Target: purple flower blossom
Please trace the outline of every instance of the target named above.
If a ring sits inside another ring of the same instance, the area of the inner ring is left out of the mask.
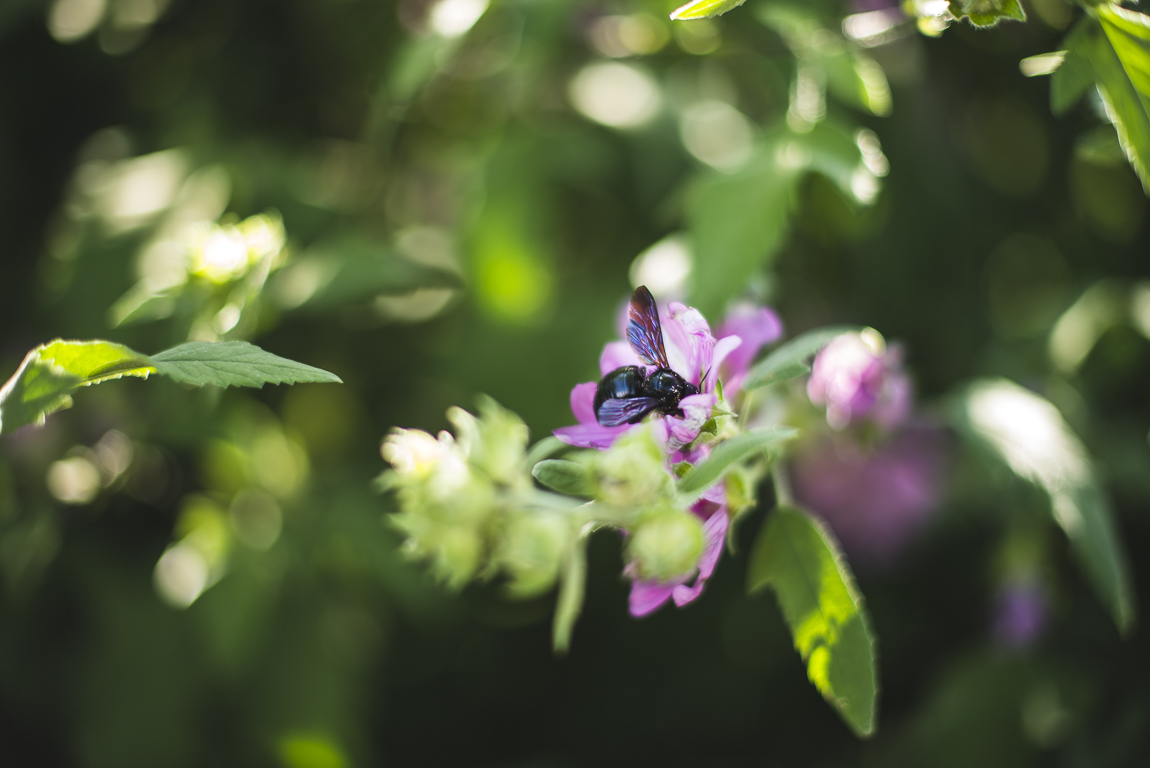
[[[884,427],[892,427],[902,422],[909,415],[913,394],[909,379],[902,370],[902,349],[898,346],[886,347],[880,335],[872,330],[857,334],[846,334],[832,341],[817,355],[807,386],[808,396],[813,404],[826,405],[828,423],[835,429],[845,428],[851,421],[866,418]]]
[[[668,361],[675,372],[700,389],[699,394],[686,397],[679,402],[683,417],[655,415],[654,433],[667,453],[668,465],[682,461],[697,463],[710,453],[710,445],[691,446],[711,414],[717,400],[716,381],[722,376],[726,400],[733,400],[752,362],[763,347],[782,336],[782,324],[772,310],[747,304],[737,306],[724,323],[718,340],[712,334],[709,324],[699,311],[676,301],[658,307]],[[722,553],[729,521],[723,484],[717,484],[708,489],[690,510],[703,521],[704,547],[694,572],[667,582],[640,578],[634,563],[624,571],[633,580],[629,603],[633,617],[645,616],[672,599],[680,608],[700,596]],[[559,439],[574,446],[606,450],[624,433],[638,425],[600,426],[592,406],[598,382],[587,382],[576,385],[571,393],[571,407],[578,424],[553,431]],[[624,365],[644,365],[626,340],[607,343],[600,357],[600,371],[603,376]],[[625,337],[628,313],[625,307],[619,322],[620,335]]]
[[[1046,626],[1048,609],[1046,592],[1038,579],[1034,578],[1010,580],[1001,587],[996,597],[993,635],[1003,645],[1018,649],[1030,646],[1039,638]]]
[[[890,561],[923,526],[936,506],[940,495],[945,458],[945,439],[939,430],[928,426],[914,426],[905,429],[886,441],[868,450],[860,447],[849,438],[841,436],[821,441],[795,455],[789,469],[796,501],[825,518],[851,558],[880,563]]]
[[[669,600],[673,600],[678,607],[682,607],[696,599],[702,593],[705,583],[713,573],[722,552],[729,523],[726,506],[725,491],[721,485],[714,485],[690,510],[703,520],[704,544],[693,583],[689,584],[691,574],[678,579],[664,582],[638,579],[633,564],[624,571],[633,579],[629,600],[629,612],[638,619],[656,610]]]
[[[753,359],[762,347],[781,336],[781,324],[773,312],[764,308],[742,307],[724,322],[724,333],[716,341],[706,320],[699,311],[675,301],[659,307],[664,343],[671,368],[688,382],[700,387],[700,393],[681,399],[679,406],[685,414],[682,418],[658,416],[657,433],[669,453],[674,453],[695,439],[704,423],[709,419],[717,398],[714,392],[717,378],[723,375],[727,400],[732,398]],[[571,394],[571,405],[578,424],[554,430],[554,435],[573,446],[605,450],[622,434],[637,425],[602,427],[595,417],[593,402],[597,381],[577,384]],[[644,365],[627,341],[613,341],[606,344],[600,358],[600,372],[604,376],[623,365]],[[744,340],[735,330],[740,330],[748,335]],[[651,366],[644,366],[649,372],[655,369]]]

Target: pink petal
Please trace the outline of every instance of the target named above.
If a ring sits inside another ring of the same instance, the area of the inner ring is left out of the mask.
[[[597,382],[587,382],[576,385],[571,392],[570,401],[572,411],[577,421],[582,424],[593,424],[597,423],[594,411],[594,397],[597,387]]]
[[[673,452],[693,441],[698,435],[703,425],[710,417],[717,398],[714,394],[704,393],[683,398],[678,405],[684,411],[684,417],[667,416],[660,420],[665,446],[668,452]]]
[[[704,383],[704,392],[710,392],[714,390],[715,382],[726,358],[742,345],[742,339],[736,335],[729,335],[718,340],[715,345],[707,379]]]
[[[605,376],[620,367],[630,365],[644,365],[626,341],[616,341],[606,344],[600,358],[601,375]]]
[[[710,367],[715,342],[706,321],[698,311],[673,301],[668,307],[668,317],[663,320],[664,337],[668,358],[672,368],[690,382],[697,386],[705,369]]]
[[[611,446],[619,436],[628,430],[631,425],[624,425],[616,427],[606,427],[599,425],[579,424],[572,426],[559,428],[553,431],[554,436],[563,442],[578,447],[605,450]]]
[[[733,335],[741,338],[743,343],[736,353],[729,357],[724,372],[729,378],[744,374],[763,347],[781,338],[783,331],[782,322],[775,313],[768,308],[747,303],[743,303],[733,308],[720,328],[719,336],[724,337]]]
[[[666,584],[648,580],[649,581],[633,581],[629,598],[629,610],[632,616],[639,618],[649,614],[661,606],[672,597],[673,590],[680,586],[675,584]]]

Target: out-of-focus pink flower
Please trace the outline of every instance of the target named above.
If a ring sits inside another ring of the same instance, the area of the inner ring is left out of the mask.
[[[1046,626],[1048,613],[1047,597],[1041,581],[1035,577],[1009,581],[1001,587],[996,596],[993,630],[994,637],[1002,644],[1014,648],[1022,648],[1029,647],[1040,637]]]
[[[659,416],[657,432],[669,453],[674,453],[695,439],[704,423],[709,419],[716,401],[715,384],[719,376],[723,376],[725,397],[733,397],[731,385],[739,386],[751,362],[764,345],[777,339],[781,334],[781,325],[774,313],[766,308],[745,306],[738,308],[724,324],[720,339],[715,339],[706,320],[698,310],[675,301],[658,307],[667,357],[672,369],[686,380],[700,388],[699,394],[683,398],[678,405],[684,412],[683,418]],[[597,382],[587,382],[576,385],[571,394],[571,405],[578,424],[553,431],[560,440],[575,446],[605,450],[623,433],[635,425],[604,427],[595,418],[593,403]],[[625,365],[644,365],[627,341],[612,341],[605,346],[600,358],[600,369],[602,377]],[[735,330],[746,332],[746,339],[739,335]],[[644,366],[650,373],[655,367]]]
[[[940,430],[926,426],[909,427],[870,450],[863,449],[846,437],[825,439],[796,454],[789,467],[795,498],[800,505],[818,514],[826,520],[851,557],[876,562],[890,561],[925,523],[936,506],[940,496],[946,457],[946,438]]]
[[[831,342],[816,356],[807,387],[809,399],[816,405],[826,405],[828,422],[833,428],[842,429],[852,421],[867,418],[884,427],[890,428],[902,422],[909,415],[913,394],[909,379],[902,370],[902,349],[898,346],[887,347],[880,336],[874,332],[844,334]]]
[[[631,565],[624,572],[633,579],[629,600],[629,612],[636,618],[644,616],[654,611],[671,599],[679,608],[695,600],[702,592],[706,582],[713,573],[722,552],[729,523],[724,489],[721,484],[712,486],[692,508],[692,512],[703,520],[704,546],[698,562],[696,573],[675,580],[664,582],[636,579],[635,570]],[[693,583],[687,584],[694,575]]]

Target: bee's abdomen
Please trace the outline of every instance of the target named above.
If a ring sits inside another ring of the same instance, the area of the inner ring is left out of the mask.
[[[640,394],[645,377],[644,369],[639,366],[630,365],[618,368],[604,376],[597,387],[594,399],[594,408],[597,414],[600,407],[605,400],[614,398],[623,399],[635,397]]]

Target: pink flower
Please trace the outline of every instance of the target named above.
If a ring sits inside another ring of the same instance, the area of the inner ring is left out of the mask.
[[[659,422],[657,432],[670,455],[697,438],[701,428],[710,417],[717,398],[714,392],[717,378],[723,376],[726,398],[732,398],[731,381],[740,384],[751,362],[764,345],[777,339],[781,334],[781,325],[774,313],[766,308],[743,306],[729,317],[722,328],[740,330],[747,334],[746,340],[735,332],[724,333],[718,340],[712,335],[709,324],[699,311],[675,301],[658,307],[668,361],[672,369],[687,381],[701,388],[699,394],[683,398],[679,404],[683,417],[655,415]],[[606,450],[623,433],[635,425],[604,427],[596,420],[593,403],[597,382],[586,382],[576,385],[571,394],[571,408],[579,424],[554,430],[555,436],[566,443],[579,447]],[[600,358],[600,370],[603,377],[622,366],[644,365],[627,341],[612,341],[605,346]],[[649,371],[655,370],[652,366],[643,366]]]
[[[897,346],[886,347],[880,336],[871,330],[860,334],[852,333],[841,336],[830,343],[817,355],[807,387],[808,396],[815,405],[826,405],[828,422],[833,428],[843,429],[852,421],[867,418],[884,427],[892,427],[902,422],[909,414],[912,398],[910,381],[902,370],[902,348]]]
[[[782,336],[781,322],[770,309],[741,304],[727,317],[718,340],[712,335],[709,324],[699,311],[676,301],[658,307],[667,360],[673,370],[701,391],[678,401],[683,417],[655,414],[655,433],[667,452],[668,465],[682,461],[697,462],[709,455],[710,445],[689,447],[711,415],[717,399],[715,389],[718,378],[723,377],[725,398],[731,400],[760,349]],[[624,571],[633,580],[629,603],[633,617],[645,616],[672,599],[680,608],[700,596],[722,553],[729,522],[724,485],[717,484],[706,490],[690,511],[703,521],[704,547],[693,573],[667,582],[639,578],[633,565]],[[638,425],[601,426],[597,421],[593,403],[598,382],[587,382],[576,385],[571,393],[571,406],[578,424],[553,431],[559,439],[574,446],[606,450],[625,432]],[[607,343],[600,357],[600,372],[604,376],[622,366],[644,364],[626,340]],[[620,317],[620,334],[626,336],[628,312],[626,307]],[[654,366],[644,365],[650,373]]]
[[[691,511],[703,520],[704,547],[698,563],[693,583],[689,584],[690,575],[675,580],[664,582],[636,579],[634,569],[630,567],[625,572],[633,578],[629,601],[629,612],[638,619],[654,611],[671,599],[679,607],[683,607],[701,595],[706,582],[713,573],[723,549],[729,522],[726,505],[724,488],[719,484],[711,487],[693,507]]]

